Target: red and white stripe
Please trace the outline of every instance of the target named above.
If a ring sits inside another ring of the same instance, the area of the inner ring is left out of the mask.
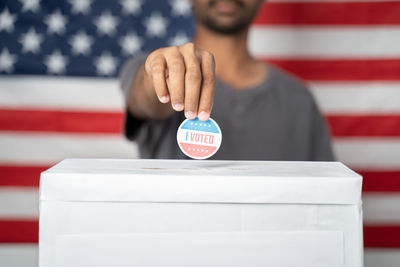
[[[365,267],[383,266],[390,267],[400,266],[400,1],[331,1],[313,0],[293,1],[272,1],[264,5],[251,31],[249,43],[252,53],[261,59],[274,63],[305,80],[314,95],[330,126],[333,137],[334,148],[338,159],[364,176],[363,192],[365,243]],[[130,158],[138,156],[135,148],[123,139],[121,132],[123,116],[123,98],[118,88],[118,81],[114,79],[60,78],[20,76],[0,78],[0,266],[35,266],[37,261],[38,197],[39,173],[65,157],[107,157]]]
[[[0,235],[0,266],[37,266],[38,250],[37,246],[38,236],[38,190],[40,173],[66,157],[134,158],[138,156],[136,147],[122,137],[123,111],[124,107],[122,95],[118,87],[118,81],[114,79],[90,78],[65,78],[26,76],[15,77],[10,76],[0,79]]]

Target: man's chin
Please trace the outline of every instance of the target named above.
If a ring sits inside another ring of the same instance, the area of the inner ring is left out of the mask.
[[[232,23],[233,22],[220,22],[222,21],[216,22],[209,21],[205,23],[205,26],[210,30],[216,33],[225,34],[236,34],[242,32],[247,29],[249,25],[245,24],[241,24],[236,22]]]

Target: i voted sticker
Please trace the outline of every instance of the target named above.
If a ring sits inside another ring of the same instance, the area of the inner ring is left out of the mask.
[[[189,157],[196,159],[206,159],[210,157],[215,154],[218,150],[221,144],[222,138],[222,134],[220,129],[217,123],[211,118],[206,121],[202,121],[197,118],[192,120],[186,119],[179,127],[177,133],[177,141],[179,146],[183,153]]]

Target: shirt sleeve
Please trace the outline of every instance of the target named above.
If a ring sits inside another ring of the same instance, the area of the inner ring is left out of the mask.
[[[311,161],[334,161],[335,159],[331,144],[331,139],[328,127],[324,118],[320,112],[314,100],[312,102],[312,124],[313,130],[312,128],[311,153]]]
[[[133,58],[132,58],[125,63],[122,68],[119,75],[120,85],[121,90],[122,88],[124,98],[126,103],[128,98],[129,91],[134,78],[141,65],[145,63],[148,54],[141,54]],[[135,141],[139,133],[139,132],[145,121],[141,120],[132,115],[126,105],[125,108],[124,133],[126,137],[130,140]]]

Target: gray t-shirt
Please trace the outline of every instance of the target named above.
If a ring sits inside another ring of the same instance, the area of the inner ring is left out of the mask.
[[[213,109],[211,116],[220,126],[222,134],[222,143],[220,149],[209,159],[228,160],[291,160],[295,161],[314,160],[330,161],[334,159],[331,147],[329,134],[323,118],[320,113],[312,96],[305,86],[295,78],[273,66],[268,65],[268,77],[260,84],[252,88],[237,91],[231,86],[217,79]],[[179,126],[185,118],[183,112],[176,113],[170,118],[163,120],[139,120],[126,111],[125,134],[127,138],[138,143],[141,158],[172,159],[183,159],[188,158],[179,149],[176,139],[176,133]],[[145,61],[146,56],[142,55],[127,62],[122,70],[120,77],[121,85],[126,95],[137,70]]]

